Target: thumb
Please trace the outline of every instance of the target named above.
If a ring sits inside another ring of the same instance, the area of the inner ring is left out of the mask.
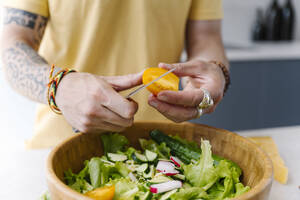
[[[171,64],[163,63],[159,63],[158,67],[168,70],[175,68],[176,68],[176,70],[172,72],[180,77],[187,76],[194,76],[202,73],[206,71],[207,67],[207,63],[203,61],[196,60],[192,60],[184,63],[179,63]]]
[[[143,71],[135,74],[131,74],[120,76],[104,76],[100,77],[102,78],[112,86],[116,91],[120,91],[128,89],[142,84],[142,79]]]

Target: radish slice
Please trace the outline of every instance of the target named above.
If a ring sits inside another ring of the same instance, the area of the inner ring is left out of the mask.
[[[156,167],[157,170],[163,173],[163,172],[170,171],[174,170],[175,166],[173,163],[166,161],[159,161]]]
[[[183,162],[178,158],[174,156],[171,156],[170,159],[174,164],[178,167],[182,166]]]
[[[182,182],[180,181],[170,181],[162,183],[159,184],[155,184],[150,186],[150,192],[155,193],[160,193],[169,191],[179,188],[183,187],[182,186]]]
[[[167,176],[171,176],[181,173],[179,171],[174,169],[175,170],[163,172],[163,174],[165,174]]]
[[[159,161],[156,168],[157,170],[158,171],[168,176],[170,176],[174,175],[179,174],[179,171],[175,169],[175,165],[173,163],[166,161]]]
[[[131,181],[136,182],[137,180],[135,176],[131,171],[128,175],[131,180]]]

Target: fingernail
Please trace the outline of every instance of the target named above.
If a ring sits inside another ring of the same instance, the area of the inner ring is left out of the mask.
[[[156,101],[150,101],[149,104],[154,107],[158,107],[156,106],[158,105]]]
[[[159,65],[157,66],[161,67],[166,64],[164,63],[159,63]]]
[[[162,95],[158,95],[157,98],[162,101],[167,101],[167,100],[166,96]]]

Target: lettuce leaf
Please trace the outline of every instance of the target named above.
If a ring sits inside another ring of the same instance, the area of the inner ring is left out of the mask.
[[[89,173],[90,181],[93,187],[96,188],[102,186],[103,186],[111,180],[109,179],[117,179],[123,177],[127,177],[129,172],[129,169],[127,169],[126,164],[121,162],[118,162],[113,165],[108,164],[102,161],[101,160],[101,159],[97,157],[90,159],[89,166]]]
[[[221,160],[216,168],[216,171],[219,177],[219,179],[217,183],[211,188],[207,191],[209,195],[209,198],[212,199],[221,200],[227,198],[232,198],[240,195],[249,190],[249,187],[244,187],[242,183],[241,184],[239,178],[241,174],[241,170],[234,162],[224,159],[225,160]]]
[[[117,133],[109,133],[105,134],[102,134],[101,137],[102,142],[105,155],[107,153],[115,153],[118,151],[125,151],[126,149],[126,147],[129,143],[128,139],[124,136]]]
[[[169,159],[170,157],[170,148],[163,142],[160,144],[158,144],[152,140],[148,140],[144,139],[140,138],[142,139],[139,139],[139,142],[142,149],[145,150],[147,149],[154,152],[158,154],[159,158]]]
[[[237,197],[249,191],[250,189],[250,187],[249,186],[245,186],[241,183],[236,183],[235,186],[236,192],[234,197]]]
[[[213,164],[214,162],[213,158],[212,157],[211,146],[208,140],[202,140],[201,143],[201,147],[202,153],[199,160],[198,160],[196,164],[192,164],[186,165],[183,166],[184,174],[185,175],[187,180],[194,186],[203,188],[205,190],[209,189],[217,180],[218,178],[218,174],[217,174]]]
[[[109,184],[114,184],[115,186],[115,194],[113,199],[116,200],[133,200],[135,195],[139,192],[139,189],[137,184],[133,182],[128,179],[124,178],[120,178],[122,179],[116,179],[109,182]]]
[[[101,166],[102,162],[99,157],[95,157],[91,159],[88,165],[91,184],[94,188],[101,186]]]
[[[177,192],[172,195],[171,195],[170,199],[173,200],[191,200],[196,199],[207,198],[207,194],[206,193],[202,188],[196,187],[189,187],[191,188],[181,189]]]
[[[125,163],[121,162],[116,162],[115,165],[115,167],[121,176],[126,177],[127,177],[130,172],[130,171],[127,167]]]
[[[38,199],[41,200],[51,200],[49,191],[47,191]]]
[[[84,193],[93,189],[93,186],[88,182],[89,180],[89,171],[88,173],[89,168],[88,165],[89,161],[85,161],[85,166],[78,174],[74,174],[71,169],[67,170],[64,174],[65,175],[64,177],[67,184],[69,186],[73,189],[81,193]]]

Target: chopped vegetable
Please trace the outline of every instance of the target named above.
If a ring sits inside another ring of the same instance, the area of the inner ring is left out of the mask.
[[[133,154],[138,162],[147,162],[148,160],[146,156],[137,152],[136,152]]]
[[[106,153],[101,157],[94,157],[89,161],[85,161],[84,167],[78,174],[74,174],[71,170],[65,171],[65,181],[71,188],[94,199],[135,200],[149,200],[153,199],[166,200],[180,200],[184,199],[191,200],[201,199],[206,200],[223,200],[239,196],[250,190],[249,186],[244,186],[240,181],[242,172],[239,166],[231,161],[218,156],[212,155],[210,143],[206,140],[201,140],[201,148],[193,142],[186,141],[178,136],[169,136],[157,130],[150,133],[151,140],[139,139],[142,151],[136,149],[132,147],[128,147],[128,141],[124,136],[117,134],[104,134],[101,136],[104,149]]]
[[[151,162],[155,161],[155,160],[157,157],[158,156],[157,153],[151,151],[146,149],[145,152],[145,153],[147,160]]]
[[[205,191],[202,188],[198,187],[189,187],[191,188],[180,189],[179,192],[177,192],[171,195],[170,198],[171,200],[175,200],[192,199],[190,200],[199,199],[207,199],[207,195]],[[214,200],[213,198],[212,200]]]
[[[101,162],[100,158],[92,158],[89,163],[88,166],[90,178],[91,184],[93,187],[94,188],[100,187],[101,185],[101,168],[102,160]]]
[[[175,169],[175,165],[173,163],[166,161],[159,161],[157,165],[156,170],[168,176],[172,176],[180,173],[179,172],[179,171]]]
[[[128,140],[125,136],[115,133],[111,133],[109,134],[102,134],[101,137],[102,142],[105,155],[107,153],[115,153],[119,151],[124,151],[127,144],[128,146],[129,142]]]
[[[87,196],[95,200],[100,200],[98,199],[105,200],[112,200],[114,196],[115,190],[115,186],[107,186],[99,188],[98,188],[94,190],[90,191],[86,193],[85,192],[85,196]]]
[[[170,159],[177,167],[181,167],[183,164],[183,162],[178,158],[174,156],[171,156]]]
[[[151,165],[148,172],[146,171],[143,172],[143,177],[147,179],[150,178],[152,178],[154,175],[154,167],[155,166]]]
[[[171,150],[171,153],[185,163],[190,163],[192,159],[197,160],[199,159],[201,154],[199,151],[195,151],[195,149],[188,145],[182,142],[164,134],[162,132],[158,130],[155,130],[150,133],[150,137],[156,142],[160,144],[160,143],[164,142]]]
[[[166,172],[175,170],[175,165],[173,163],[166,161],[159,161],[156,168],[157,170],[163,173],[167,173]]]
[[[145,163],[136,168],[136,171],[141,173],[147,170],[148,169],[148,165],[149,164]]]
[[[158,184],[155,184],[150,186],[150,192],[155,193],[161,193],[173,190],[179,188],[183,187],[182,186],[182,182],[180,181],[170,181],[162,183]]]
[[[108,159],[114,162],[120,162],[125,161],[127,160],[127,156],[122,154],[111,153],[107,153],[107,157],[110,158]]]
[[[131,180],[131,181],[136,182],[137,180],[135,176],[131,171],[128,175]]]

